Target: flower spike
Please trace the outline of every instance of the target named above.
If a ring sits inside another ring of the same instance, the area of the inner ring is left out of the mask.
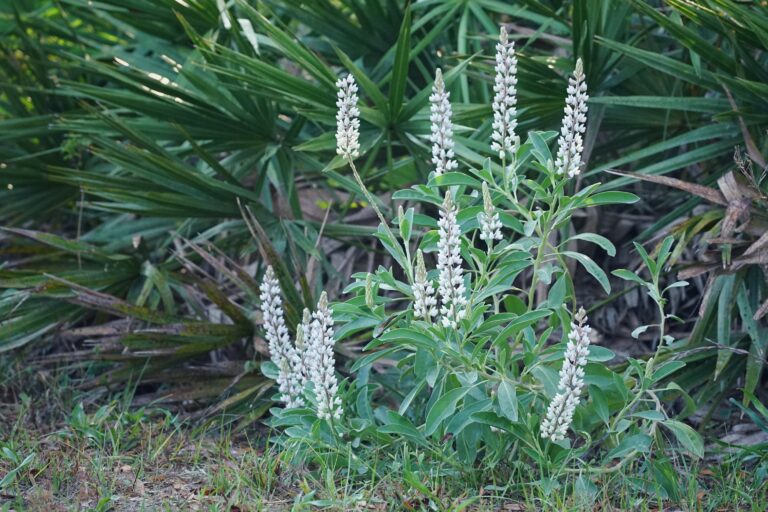
[[[495,82],[494,87],[495,94],[492,106],[493,110],[493,126],[491,149],[499,153],[499,158],[504,159],[508,153],[514,153],[519,145],[519,138],[515,132],[517,125],[516,115],[517,93],[517,59],[515,55],[514,42],[509,41],[506,30],[503,25],[500,29],[499,41],[496,46]]]
[[[417,249],[415,280],[413,285],[414,303],[414,315],[430,323],[437,314],[437,301],[434,295],[435,290],[432,284],[428,279],[422,251]]]
[[[441,70],[437,69],[430,99],[431,105],[431,114],[430,118],[431,124],[432,162],[435,166],[435,175],[441,175],[458,167],[458,163],[454,158],[453,126],[451,121],[452,109],[449,100],[450,93],[445,90],[445,85]]]
[[[294,399],[295,406],[304,406],[305,402],[302,396],[305,384],[308,379],[308,342],[310,338],[311,318],[311,314],[309,310],[305,308],[303,314],[302,322],[297,325],[296,332],[295,344],[290,363],[290,392]]]
[[[314,385],[314,391],[317,402],[317,414],[319,419],[338,419],[342,416],[341,399],[337,396],[338,384],[335,374],[335,359],[333,349],[335,342],[333,335],[333,322],[332,314],[328,306],[328,300],[326,292],[322,292],[316,310],[312,315],[313,319],[311,327],[311,341],[308,346],[309,376]]]
[[[566,348],[565,357],[560,373],[558,392],[550,404],[540,427],[542,437],[556,441],[564,439],[567,431],[572,422],[575,410],[580,401],[580,396],[584,383],[584,368],[589,350],[591,328],[586,323],[587,319],[585,310],[581,307],[571,324],[571,331],[568,336],[569,340]]]
[[[442,322],[445,327],[457,328],[458,324],[466,315],[466,308],[467,300],[465,296],[466,291],[464,281],[462,265],[463,261],[460,252],[460,228],[457,221],[458,208],[453,202],[449,191],[447,191],[440,214],[439,226],[438,256],[439,284],[438,289],[441,300],[441,308]]]
[[[348,75],[336,81],[336,87],[338,88],[336,105],[338,109],[336,117],[337,123],[337,130],[336,134],[337,146],[337,153],[347,159],[352,159],[358,156],[360,147],[359,140],[359,128],[360,124],[359,117],[360,113],[357,106],[358,100],[357,92],[358,87],[352,75]]]
[[[569,85],[567,89],[567,95],[561,129],[561,134],[558,140],[558,150],[555,165],[557,174],[562,175],[567,173],[568,177],[573,177],[579,175],[581,171],[583,146],[583,135],[586,129],[587,113],[588,109],[587,104],[588,97],[582,60],[578,58],[573,76],[569,80]]]
[[[484,211],[478,214],[478,218],[481,228],[480,239],[485,241],[490,251],[492,247],[493,241],[502,239],[501,229],[502,225],[499,216],[492,202],[489,189],[487,183],[483,181],[482,186],[482,191],[484,206]]]
[[[288,332],[284,319],[280,286],[272,267],[268,265],[263,278],[260,297],[263,322],[271,359],[278,368],[278,375],[277,382],[279,390],[282,394],[280,399],[285,402],[287,409],[303,405],[300,395],[300,391],[294,384],[294,378],[291,366],[296,356],[296,351],[290,341]]]

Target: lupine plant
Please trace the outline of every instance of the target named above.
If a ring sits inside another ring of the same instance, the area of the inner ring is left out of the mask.
[[[632,203],[638,198],[625,192],[597,192],[597,183],[580,188],[575,179],[582,171],[583,136],[587,121],[587,88],[582,62],[578,60],[569,81],[560,133],[530,131],[524,139],[516,131],[516,60],[513,45],[502,28],[497,47],[492,128],[487,157],[481,169],[460,163],[455,155],[449,85],[437,69],[430,110],[433,171],[428,182],[394,194],[402,203],[395,220],[387,222],[354,166],[360,152],[357,86],[350,74],[338,81],[337,152],[344,160],[381,221],[376,236],[395,262],[394,268],[379,267],[375,273],[359,273],[347,288],[348,300],[329,305],[323,293],[315,313],[307,313],[295,333],[296,344],[287,343],[273,274],[268,269],[264,279],[263,312],[266,336],[273,351],[273,365],[265,365],[264,371],[276,377],[284,407],[273,410],[273,425],[287,427],[278,442],[309,448],[298,451],[308,457],[333,454],[358,462],[344,447],[410,445],[457,469],[482,457],[487,466],[535,461],[547,478],[597,465],[602,472],[636,460],[663,440],[656,425],[663,422],[690,452],[701,455],[693,430],[667,417],[659,396],[684,394],[678,387],[658,384],[681,364],[632,361],[620,372],[607,367],[614,353],[594,343],[586,311],[580,304],[569,260],[581,266],[609,292],[608,276],[590,257],[577,251],[579,241],[593,243],[612,256],[616,251],[609,239],[579,230],[573,218],[576,211],[601,205]],[[335,342],[354,336],[370,336],[370,342],[338,386],[332,349]],[[666,345],[664,304],[658,286],[658,265],[643,253],[653,281],[649,283],[625,270],[618,275],[645,284],[660,306],[662,331],[657,358],[663,355]],[[556,157],[550,151],[550,143],[557,138]],[[360,462],[361,473],[370,470]]]

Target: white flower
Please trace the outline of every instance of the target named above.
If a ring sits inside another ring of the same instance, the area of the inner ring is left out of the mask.
[[[492,246],[493,240],[501,240],[502,236],[501,229],[502,225],[499,217],[499,213],[496,211],[491,199],[490,193],[486,182],[482,182],[482,190],[484,205],[484,211],[478,214],[478,218],[481,228],[480,239],[486,241],[489,251]]]
[[[582,389],[584,385],[584,368],[586,364],[590,340],[589,336],[591,329],[586,323],[587,318],[585,310],[581,307],[572,324],[563,364],[560,372],[559,391],[550,404],[545,418],[541,422],[541,437],[557,441],[565,438],[567,430],[571,424],[576,407],[579,403]]]
[[[303,319],[301,323],[297,325],[296,330],[295,346],[290,356],[289,365],[290,374],[289,379],[289,393],[292,398],[292,403],[286,407],[300,407],[306,405],[302,397],[304,386],[308,379],[307,357],[311,326],[311,314],[309,310],[305,308],[303,314]]]
[[[317,309],[312,315],[313,319],[310,331],[310,342],[307,348],[307,358],[309,370],[309,379],[314,383],[314,391],[318,407],[317,414],[319,419],[338,419],[342,416],[341,399],[336,395],[338,391],[338,385],[335,373],[335,359],[333,349],[335,341],[333,337],[333,321],[332,314],[328,307],[327,293],[323,292],[318,302]]]
[[[412,289],[414,297],[414,314],[417,318],[421,318],[429,322],[437,315],[437,301],[434,295],[435,291],[433,285],[428,280],[422,250],[417,250],[417,257],[415,277],[414,283]]]
[[[454,158],[453,126],[451,121],[452,109],[449,100],[450,93],[446,91],[441,70],[438,68],[430,97],[431,107],[431,114],[430,118],[431,124],[432,162],[435,166],[435,174],[439,176],[458,167],[458,163]]]
[[[457,206],[452,202],[450,192],[446,192],[445,198],[438,223],[439,228],[438,257],[437,267],[439,271],[438,291],[441,299],[441,313],[443,326],[455,328],[466,315],[466,298],[462,265],[463,261],[460,252],[460,230],[457,220]]]
[[[359,117],[360,113],[357,106],[358,100],[357,92],[358,88],[352,75],[348,75],[336,81],[336,87],[338,88],[336,105],[338,109],[336,117],[337,123],[336,142],[337,140],[337,154],[350,159],[359,156],[359,128],[360,124]]]
[[[299,397],[300,391],[296,392],[295,388],[292,384],[292,372],[291,365],[296,352],[290,340],[287,328],[285,324],[280,287],[272,267],[268,266],[265,272],[261,288],[260,300],[266,339],[268,344],[271,359],[279,371],[277,381],[282,400],[286,403],[287,408],[294,407],[303,403]]]
[[[515,132],[517,124],[516,116],[517,112],[516,108],[517,62],[514,49],[514,42],[510,42],[505,28],[501,26],[499,41],[496,46],[495,82],[494,87],[495,96],[492,105],[494,116],[491,148],[498,153],[500,158],[504,159],[507,153],[515,153],[519,144],[519,138]]]
[[[567,95],[561,129],[561,134],[558,140],[558,150],[555,165],[557,173],[561,175],[567,173],[570,178],[580,174],[581,158],[583,150],[583,134],[586,130],[587,110],[587,102],[588,98],[582,61],[578,58],[573,76],[569,80],[569,85],[567,89]]]

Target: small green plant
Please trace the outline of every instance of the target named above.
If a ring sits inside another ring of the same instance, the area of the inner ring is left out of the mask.
[[[272,425],[286,429],[277,442],[294,447],[297,456],[334,468],[345,467],[363,474],[372,471],[358,454],[361,447],[392,450],[404,444],[422,452],[417,461],[431,460],[460,473],[482,459],[486,468],[530,463],[539,468],[542,485],[549,488],[563,475],[591,470],[611,473],[664,443],[657,426],[664,425],[691,454],[702,456],[702,442],[690,426],[667,417],[660,396],[685,393],[672,383],[661,383],[684,363],[658,361],[670,342],[660,278],[673,241],[667,240],[655,261],[637,246],[651,275],[650,282],[624,270],[616,274],[644,285],[660,309],[658,353],[647,361],[631,360],[621,373],[606,366],[615,354],[593,344],[585,310],[577,306],[577,294],[567,261],[575,260],[609,292],[608,276],[591,258],[573,249],[577,241],[594,243],[613,256],[616,250],[608,239],[593,233],[576,232],[572,220],[576,211],[601,205],[633,203],[638,197],[624,192],[598,192],[599,183],[577,190],[573,178],[581,173],[582,135],[586,129],[587,95],[582,63],[578,61],[569,85],[556,157],[550,151],[549,143],[558,133],[531,131],[523,144],[516,132],[516,57],[503,29],[497,49],[492,154],[479,169],[468,165],[462,172],[453,150],[453,125],[447,85],[438,69],[431,97],[433,171],[427,184],[396,192],[394,199],[404,202],[391,226],[368,193],[353,161],[360,153],[357,87],[351,75],[339,80],[337,149],[382,222],[376,235],[397,266],[355,275],[356,281],[345,290],[352,298],[329,306],[324,293],[314,314],[306,310],[292,342],[283,318],[280,290],[272,269],[267,269],[262,287],[262,309],[273,361],[262,369],[277,380],[285,409],[274,409]],[[372,340],[349,370],[350,377],[338,384],[332,348],[333,343],[370,332]]]
[[[34,452],[30,453],[24,457],[13,448],[13,446],[5,443],[0,443],[0,460],[4,459],[9,462],[12,468],[0,479],[0,491],[9,488],[14,482],[19,473],[20,473],[35,459],[36,455]]]

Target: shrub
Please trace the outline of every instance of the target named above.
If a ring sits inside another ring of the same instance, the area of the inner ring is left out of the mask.
[[[427,184],[396,192],[395,199],[408,203],[390,225],[369,197],[381,220],[376,236],[397,265],[393,268],[379,267],[374,274],[360,273],[347,289],[350,299],[331,305],[333,322],[329,321],[324,295],[312,320],[299,325],[295,347],[268,330],[269,341],[286,348],[272,351],[273,362],[262,369],[282,383],[290,380],[293,359],[317,367],[308,374],[295,374],[304,384],[294,396],[282,394],[286,408],[273,410],[272,425],[286,428],[279,442],[296,447],[300,458],[347,461],[345,446],[392,447],[405,443],[460,471],[482,457],[485,466],[534,462],[547,477],[580,470],[592,463],[603,467],[597,471],[612,471],[664,442],[658,427],[663,424],[693,455],[702,456],[702,443],[691,427],[669,418],[660,398],[686,394],[664,378],[684,363],[664,360],[674,339],[666,333],[665,290],[660,289],[660,273],[669,256],[672,240],[668,239],[655,260],[639,248],[650,273],[649,282],[626,270],[617,275],[643,284],[659,306],[658,351],[647,361],[630,360],[625,370],[616,372],[603,364],[615,357],[609,349],[593,344],[585,310],[577,306],[577,295],[567,262],[574,259],[609,292],[608,276],[591,258],[568,247],[575,240],[594,243],[612,256],[616,250],[610,241],[594,233],[576,232],[572,221],[575,211],[605,204],[632,204],[638,197],[622,192],[597,192],[599,183],[577,190],[573,178],[582,172],[582,134],[585,130],[587,90],[580,60],[570,81],[555,157],[548,146],[558,133],[531,131],[523,144],[515,132],[516,83],[514,50],[502,29],[498,47],[492,142],[482,168],[462,167],[453,154],[451,107],[443,76],[438,69],[431,94],[432,152],[434,169]],[[353,163],[357,153],[357,88],[350,76],[339,81],[338,152],[349,165],[362,191],[366,189]],[[338,387],[328,346],[371,328],[372,340]],[[264,303],[265,317],[281,316],[271,295]],[[277,294],[268,269],[264,287]],[[531,280],[521,284],[524,271],[530,271]],[[390,403],[394,390],[399,403]]]

